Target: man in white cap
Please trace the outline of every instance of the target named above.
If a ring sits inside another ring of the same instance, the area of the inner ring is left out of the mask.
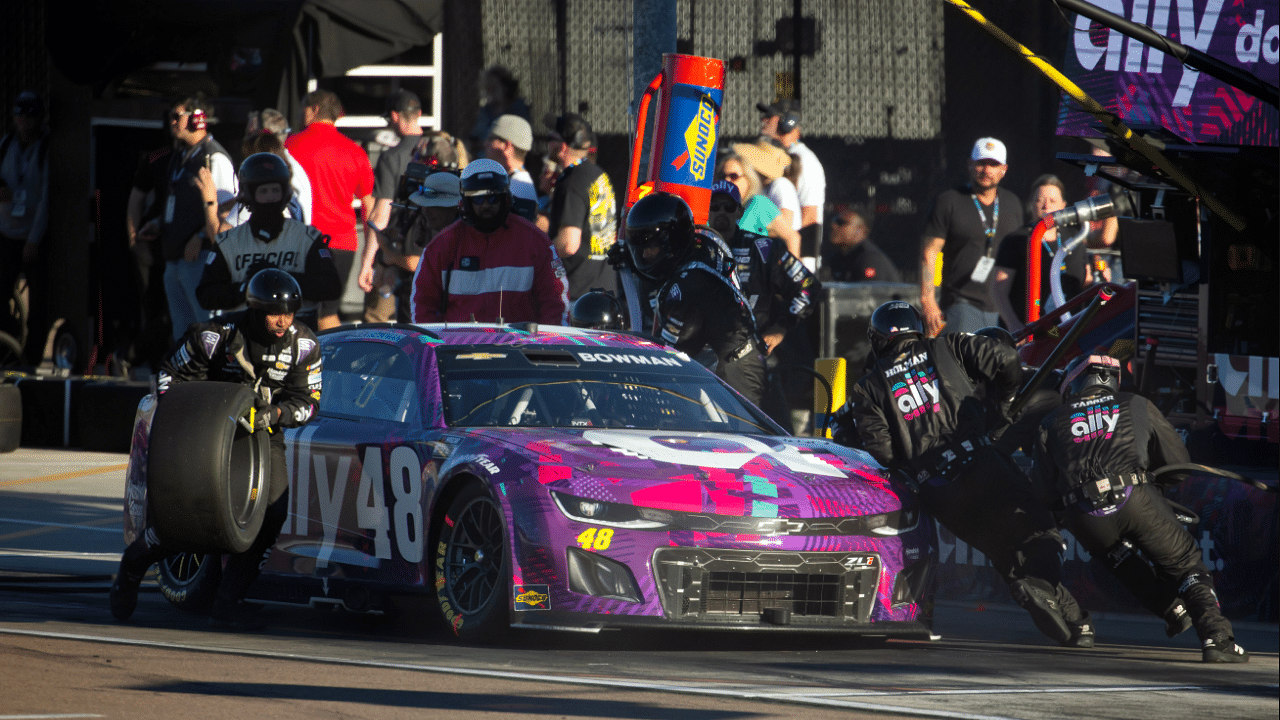
[[[460,177],[461,219],[440,231],[425,248],[413,278],[411,301],[413,322],[535,322],[545,325],[567,325],[567,285],[564,267],[546,235],[532,223],[511,212],[512,197],[505,169],[497,162],[483,157],[468,164]]]
[[[533,179],[524,166],[526,155],[532,149],[533,133],[528,121],[516,115],[508,114],[498,117],[490,127],[485,146],[485,156],[501,164],[506,171],[513,189],[517,183],[524,183],[533,188]]]
[[[943,330],[969,332],[997,324],[999,319],[990,291],[996,254],[1003,238],[1023,225],[1023,208],[1015,193],[998,187],[1007,170],[1006,147],[996,138],[984,137],[975,142],[968,166],[971,181],[966,185],[944,191],[935,201],[921,240],[920,307],[928,336],[934,336]],[[939,261],[941,265],[941,282],[935,287]]]

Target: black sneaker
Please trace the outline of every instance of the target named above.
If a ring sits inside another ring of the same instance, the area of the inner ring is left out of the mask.
[[[1076,623],[1068,623],[1071,629],[1071,637],[1064,645],[1068,647],[1085,648],[1092,648],[1095,644],[1095,635],[1091,620],[1087,618]]]
[[[1235,643],[1234,638],[1225,634],[1220,634],[1204,640],[1202,648],[1202,661],[1206,663],[1243,663],[1248,662],[1249,654],[1245,649]]]
[[[113,616],[120,621],[127,621],[132,615],[136,608],[141,577],[134,578],[122,569],[117,575],[110,589],[109,596],[110,609]]]
[[[265,629],[267,625],[257,612],[257,606],[249,606],[240,603],[225,605],[215,601],[208,623],[211,629],[226,631],[253,632]]]
[[[1193,623],[1189,615],[1183,602],[1178,601],[1164,613],[1165,631],[1168,638],[1174,638],[1192,627]]]
[[[1013,598],[1018,605],[1028,611],[1036,627],[1046,636],[1063,645],[1068,644],[1072,637],[1072,630],[1068,625],[1062,615],[1058,604],[1052,592],[1038,587],[1031,581],[1025,579],[1016,581],[1009,586]]]

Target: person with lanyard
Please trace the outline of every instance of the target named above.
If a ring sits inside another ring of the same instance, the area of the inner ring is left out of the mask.
[[[944,331],[972,332],[997,323],[999,316],[989,290],[996,256],[1004,237],[1023,225],[1022,205],[1017,195],[998,186],[1007,171],[1006,148],[1000,140],[988,137],[977,140],[973,148],[969,164],[970,184],[947,190],[937,196],[921,241],[921,309],[927,334],[932,337]]]
[[[190,324],[207,321],[211,315],[200,305],[195,292],[203,275],[205,257],[210,241],[205,232],[207,203],[221,204],[236,197],[236,172],[228,153],[208,132],[210,106],[203,94],[198,93],[173,102],[169,116],[169,126],[178,148],[172,155],[169,170],[169,190],[162,217],[149,223],[140,233],[151,234],[151,224],[157,225],[161,251],[166,264],[164,282],[174,341],[181,340]],[[217,200],[206,201],[198,182],[200,168],[209,168],[216,191]]]

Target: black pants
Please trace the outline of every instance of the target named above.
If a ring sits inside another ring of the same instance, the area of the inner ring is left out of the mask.
[[[734,360],[719,359],[716,366],[716,374],[755,406],[761,407],[765,394],[766,376],[765,364],[760,354],[754,350],[739,359]]]
[[[982,552],[1008,584],[1023,580],[1034,581],[1055,595],[1067,623],[1079,621],[1084,615],[1076,601],[1061,583],[1061,537],[1051,514],[1034,499],[1029,483],[1011,459],[991,447],[983,447],[975,451],[975,459],[946,484],[921,483],[920,496],[925,509],[958,538]]]
[[[1143,484],[1132,488],[1129,497],[1114,514],[1100,516],[1092,515],[1075,508],[1067,509],[1065,525],[1087,551],[1105,561],[1108,552],[1124,539],[1138,548],[1155,569],[1153,582],[1145,588],[1134,582],[1137,573],[1117,574],[1148,609],[1159,615],[1180,596],[1184,601],[1201,640],[1222,632],[1231,634],[1231,624],[1221,614],[1212,585],[1212,577],[1203,562],[1200,548],[1177,518],[1157,485]]]
[[[269,504],[265,510],[263,524],[248,550],[228,557],[216,595],[218,604],[234,604],[243,598],[248,588],[257,578],[269,552],[275,543],[287,517],[289,504],[288,481],[282,432],[277,428],[271,437],[271,476],[268,493]],[[122,558],[121,571],[139,580],[151,565],[173,554],[153,532],[148,530],[127,547]]]
[[[0,329],[20,341],[25,328],[27,336],[23,354],[27,364],[37,365],[41,362],[48,329],[48,300],[46,292],[44,269],[47,248],[41,243],[37,259],[33,265],[25,265],[23,256],[26,242],[5,237],[0,234]],[[14,289],[20,274],[26,276],[28,292],[27,315],[24,325],[9,312],[8,303],[14,296]]]

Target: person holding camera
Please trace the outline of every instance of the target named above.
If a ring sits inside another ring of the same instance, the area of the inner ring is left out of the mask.
[[[402,89],[387,98],[387,110],[384,116],[399,140],[396,146],[385,149],[379,154],[374,169],[373,210],[368,220],[367,233],[374,233],[396,227],[402,232],[406,223],[402,217],[407,211],[403,204],[405,198],[398,197],[408,165],[412,162],[418,142],[423,134],[419,121],[421,114],[420,100],[415,93]],[[387,251],[382,249],[383,241],[371,242],[374,238],[370,234],[366,239],[368,248],[365,252],[383,250],[373,258],[373,276],[370,289],[366,290],[363,317],[365,322],[383,322],[396,318],[395,288],[400,284],[401,271],[387,259]]]

